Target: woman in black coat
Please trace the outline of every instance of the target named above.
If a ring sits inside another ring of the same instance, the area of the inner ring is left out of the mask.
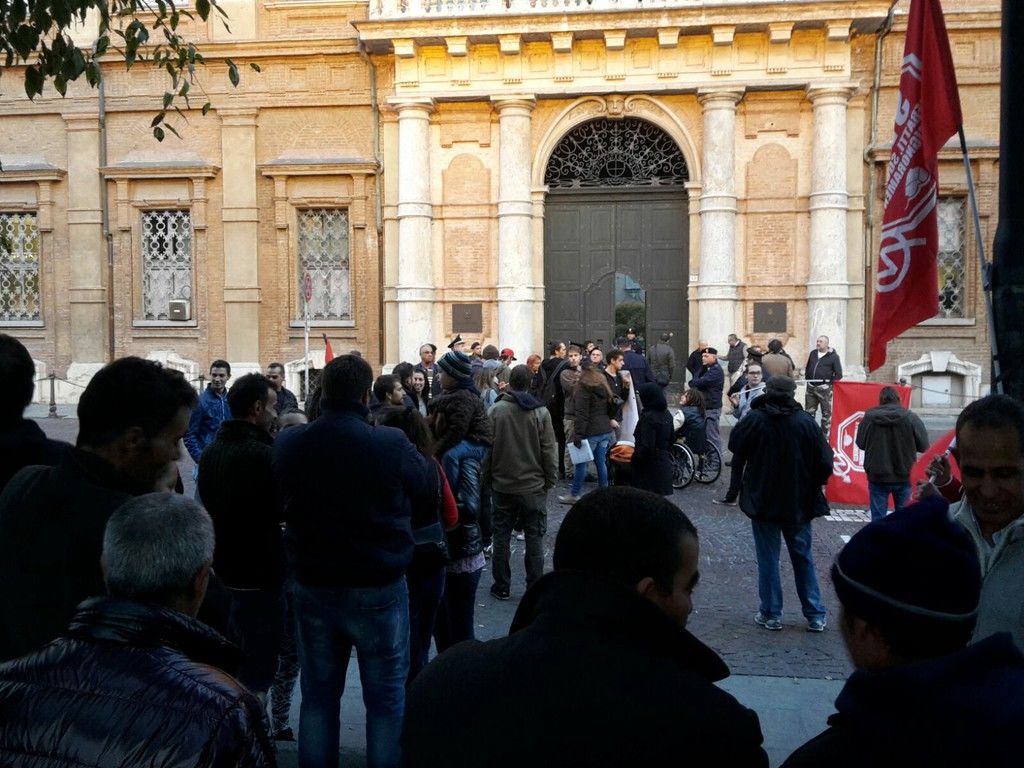
[[[672,466],[670,451],[673,440],[673,419],[667,408],[667,404],[663,389],[655,383],[645,383],[639,387],[638,393],[643,409],[634,432],[635,447],[631,462],[632,476],[631,484],[635,487],[668,496],[673,493],[672,478]]]

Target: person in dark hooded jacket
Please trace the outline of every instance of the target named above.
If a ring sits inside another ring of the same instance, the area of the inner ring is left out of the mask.
[[[760,609],[754,618],[756,624],[770,630],[781,630],[783,602],[779,566],[781,550],[780,538],[784,538],[792,561],[797,590],[809,631],[820,632],[825,628],[825,608],[821,599],[811,544],[811,519],[828,513],[828,505],[821,489],[832,472],[834,454],[817,424],[794,399],[795,383],[789,376],[777,375],[768,381],[765,394],[753,401],[750,412],[733,428],[729,442],[734,468],[742,468],[741,509],[751,519],[758,565]]]
[[[614,487],[591,492],[567,513],[554,546],[554,570],[534,584],[520,603],[507,638],[464,643],[442,654],[425,668],[410,689],[402,739],[407,768],[425,766],[515,768],[526,766],[647,767],[664,766],[767,766],[757,715],[713,684],[730,673],[719,656],[685,628],[698,578],[699,547],[696,529],[679,509],[662,497],[631,487]]]
[[[23,418],[23,413],[32,400],[35,384],[35,368],[33,360],[25,347],[14,337],[0,333],[0,380],[4,381],[9,396],[0,399],[0,492],[14,474],[24,467],[36,465],[54,466],[71,453],[73,447],[66,443],[49,439],[35,421]]]
[[[632,486],[667,496],[673,494],[672,477],[672,466],[670,451],[673,440],[673,420],[668,411],[663,387],[657,384],[647,383],[640,386],[638,392],[643,408],[634,432],[635,446],[631,461]]]
[[[997,633],[968,645],[977,620],[982,580],[977,554],[970,536],[948,513],[948,502],[935,496],[864,526],[837,555],[831,575],[842,609],[843,639],[856,670],[848,679],[835,702],[837,712],[828,719],[828,729],[801,747],[784,764],[784,768],[839,768],[925,766],[932,768],[975,766],[1006,768],[1021,765],[1020,734],[1024,728],[1024,658],[1007,632]]]
[[[927,450],[929,445],[927,431],[922,421],[916,414],[902,406],[899,394],[895,388],[887,386],[880,391],[878,406],[867,411],[857,429],[856,445],[865,451],[864,468],[867,476],[872,521],[885,517],[890,494],[896,510],[905,506],[911,498],[910,474],[918,454]]]
[[[550,414],[528,391],[531,375],[526,365],[520,365],[511,370],[508,389],[500,396],[488,414],[492,425],[494,440],[490,457],[485,468],[485,477],[489,479],[494,499],[493,545],[492,567],[494,582],[490,592],[497,598],[504,600],[510,598],[510,546],[513,523],[517,518],[521,521],[525,536],[525,563],[527,588],[543,575],[544,559],[544,536],[547,529],[546,494],[557,482],[557,444]]]

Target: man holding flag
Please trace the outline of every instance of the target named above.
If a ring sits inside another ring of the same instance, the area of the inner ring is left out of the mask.
[[[937,230],[938,151],[958,129],[962,121],[955,74],[941,7],[938,0],[913,0],[910,7],[895,123],[895,134],[888,169],[874,308],[872,319],[868,364],[871,371],[885,364],[887,342],[920,322],[938,313]]]

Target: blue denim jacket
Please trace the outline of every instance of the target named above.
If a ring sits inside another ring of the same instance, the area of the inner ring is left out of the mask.
[[[211,385],[207,385],[207,389],[201,394],[197,405],[191,415],[188,430],[185,436],[184,441],[187,450],[194,462],[198,465],[203,449],[213,441],[222,422],[230,418],[230,414],[226,397],[226,389],[223,395],[217,395],[213,390]]]

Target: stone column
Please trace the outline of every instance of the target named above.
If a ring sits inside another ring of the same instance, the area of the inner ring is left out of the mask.
[[[818,335],[826,335],[845,363],[849,289],[847,255],[847,221],[849,202],[847,179],[847,103],[854,89],[848,85],[809,86],[807,93],[812,104],[814,122],[811,189],[809,199],[810,220],[809,277],[807,288],[808,314],[808,349],[812,348]]]
[[[65,115],[68,165],[67,178],[68,200],[68,239],[74,256],[70,259],[70,284],[68,288],[71,363],[66,374],[69,380],[86,381],[108,360],[108,319],[107,254],[103,236],[101,194],[107,193],[98,176],[100,145],[99,121],[97,115]]]
[[[531,114],[534,104],[532,95],[492,98],[499,115],[499,184],[497,209],[498,223],[498,268],[497,301],[498,319],[497,338],[500,345],[510,347],[520,354],[535,348],[535,290],[532,265],[533,204],[531,192]]]
[[[398,281],[396,291],[398,307],[398,360],[418,360],[418,349],[421,344],[434,340],[431,314],[436,299],[433,281],[431,238],[432,212],[430,188],[430,114],[434,106],[431,99],[396,99],[391,102],[398,113],[399,135],[398,164]]]
[[[243,110],[219,111],[222,122],[223,190],[224,323],[225,357],[233,366],[233,373],[236,377],[251,370],[260,371],[259,317],[260,293],[258,274],[258,211],[256,195],[256,130],[257,110]],[[209,352],[218,357],[215,342]]]
[[[699,321],[696,336],[720,348],[725,345],[727,335],[736,330],[737,293],[736,274],[736,229],[737,207],[735,167],[736,110],[744,92],[739,89],[702,89],[697,96],[703,108],[704,126],[703,132],[702,187],[700,202],[700,264],[697,291]]]

